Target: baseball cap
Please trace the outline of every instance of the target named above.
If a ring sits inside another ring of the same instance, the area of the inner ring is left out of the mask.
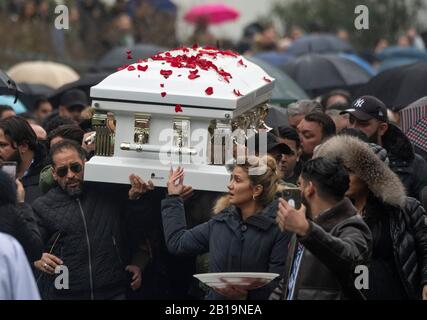
[[[274,150],[278,150],[277,151],[282,154],[286,154],[290,155],[294,153],[293,152],[291,148],[286,144],[282,142],[279,142],[277,137],[272,133],[271,132],[267,132],[267,153],[269,153]],[[258,133],[248,139],[255,139],[255,149],[258,154],[259,152],[259,147],[260,137]]]
[[[81,107],[85,108],[89,103],[88,99],[85,92],[81,90],[77,89],[73,89],[65,92],[62,96],[60,101],[60,105],[62,105],[68,108],[77,107]]]
[[[375,97],[371,96],[363,96],[353,101],[351,108],[344,111],[339,114],[349,113],[357,119],[363,121],[367,121],[371,119],[376,119],[382,122],[388,122],[387,109],[384,103]]]

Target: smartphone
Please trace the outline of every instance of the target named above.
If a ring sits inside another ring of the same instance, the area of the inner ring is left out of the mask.
[[[16,170],[17,162],[13,162],[7,161],[5,162],[0,162],[0,169],[6,173],[11,177],[14,182],[16,178]]]
[[[299,188],[286,188],[288,189],[284,189],[281,193],[281,197],[285,200],[292,206],[297,209],[300,209],[301,205],[301,192]]]

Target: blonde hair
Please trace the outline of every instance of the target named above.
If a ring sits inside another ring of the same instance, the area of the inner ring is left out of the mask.
[[[277,191],[279,179],[279,176],[277,172],[277,165],[275,159],[268,155],[261,157],[251,157],[243,164],[237,164],[236,166],[240,167],[248,174],[251,186],[254,187],[258,185],[263,187],[262,193],[254,199],[260,206],[265,207],[274,200]],[[254,170],[263,170],[263,174],[250,174]]]

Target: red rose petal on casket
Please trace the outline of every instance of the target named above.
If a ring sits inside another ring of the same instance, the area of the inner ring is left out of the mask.
[[[161,96],[164,97],[166,96],[166,92],[161,92]]]
[[[239,90],[234,89],[233,92],[236,96],[243,96],[243,94],[241,94]]]
[[[197,43],[194,43],[192,47],[192,49],[196,50],[199,46],[198,45]]]
[[[172,70],[162,70],[161,69],[160,74],[166,78],[166,79],[172,74]]]
[[[123,65],[125,66],[118,67],[117,70],[120,71],[125,69],[129,67],[129,65]]]
[[[213,88],[212,87],[208,87],[205,91],[206,94],[208,95],[212,95],[213,93]]]
[[[144,72],[148,69],[148,65],[145,66],[139,65],[137,67],[139,71],[143,71]]]
[[[194,75],[198,73],[200,71],[196,69],[197,70],[190,70],[189,72],[190,74],[194,74]]]
[[[245,64],[244,64],[242,59],[241,58],[238,62],[240,65],[245,66]]]
[[[273,81],[264,76],[263,79],[265,81],[270,83],[271,82]]]
[[[137,69],[135,67],[131,65],[132,66],[128,66],[127,70],[129,71],[133,71]]]
[[[183,112],[182,107],[180,104],[176,104],[175,108],[175,112],[178,113],[179,112]]]
[[[164,88],[164,84],[160,84],[160,87],[163,88]]]
[[[133,59],[132,55],[128,54],[127,57],[128,60],[132,60]]]
[[[190,74],[188,77],[188,79],[193,80],[199,77],[200,77],[200,75],[194,74]]]

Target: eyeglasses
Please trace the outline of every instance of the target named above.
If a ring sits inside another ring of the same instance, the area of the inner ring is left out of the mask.
[[[61,178],[65,177],[67,174],[69,169],[74,173],[80,173],[82,170],[82,165],[79,163],[72,163],[69,167],[67,166],[63,166],[59,167],[54,171],[56,171],[56,175]]]

